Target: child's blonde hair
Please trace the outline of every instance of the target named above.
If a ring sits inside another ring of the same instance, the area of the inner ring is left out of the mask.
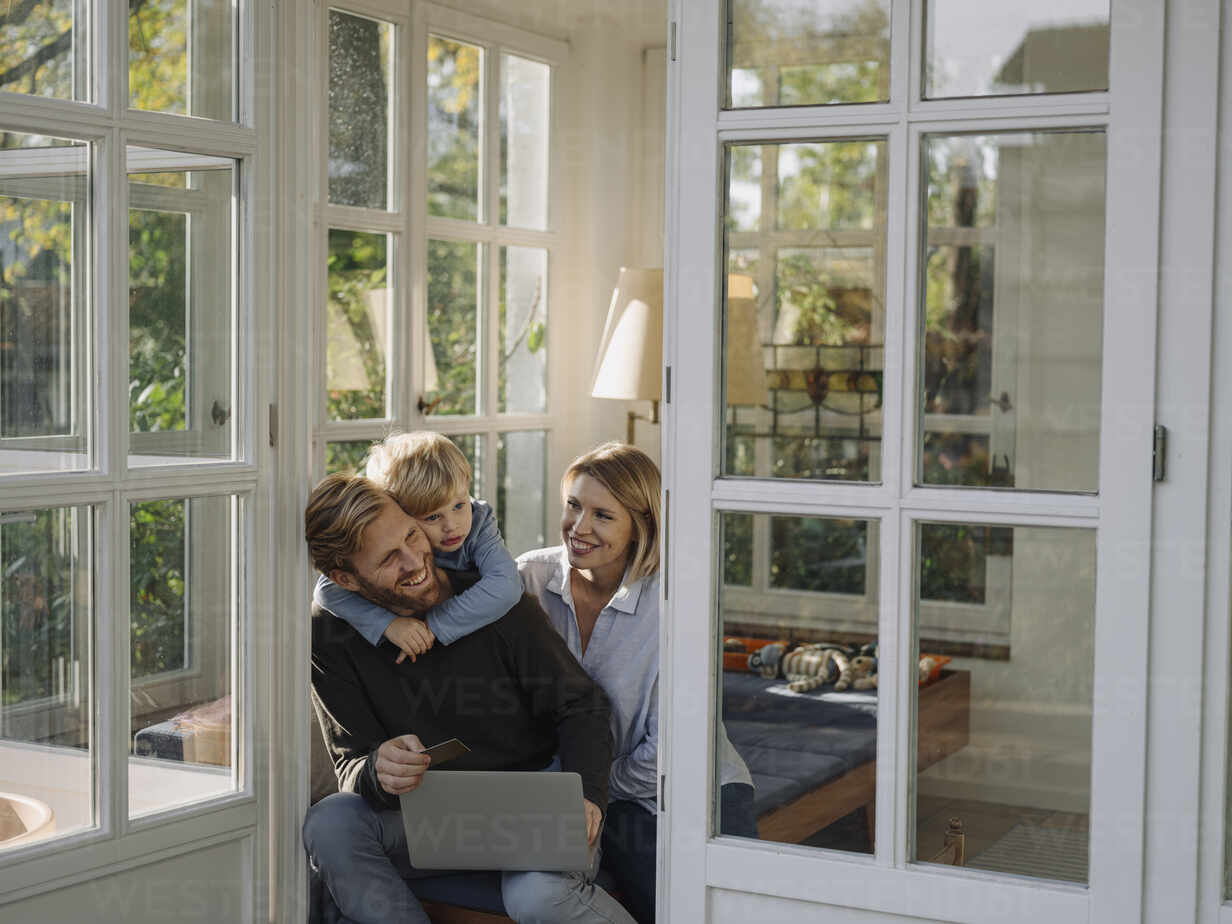
[[[472,472],[469,462],[459,448],[445,436],[431,431],[418,431],[392,435],[371,448],[366,470],[367,477],[388,492],[411,517],[419,517],[444,505],[457,496],[469,494]]]
[[[660,507],[660,472],[648,455],[636,447],[618,442],[609,442],[600,445],[575,459],[566,470],[561,480],[562,496],[578,475],[586,474],[602,484],[629,513],[633,524],[633,538],[628,569],[630,581],[653,575],[658,570],[660,551],[659,525]]]

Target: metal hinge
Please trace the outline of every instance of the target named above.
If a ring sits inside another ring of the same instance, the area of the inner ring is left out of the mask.
[[[665,402],[670,404],[672,400],[672,370],[670,365],[665,367],[665,383],[664,388]]]
[[[268,406],[268,436],[269,446],[274,447],[277,445],[278,418],[278,409],[276,404],[272,403]]]
[[[674,21],[670,23],[669,33],[670,61],[677,61],[677,25]]]
[[[666,814],[666,774],[661,774],[659,784],[658,808],[660,814]]]
[[[1155,425],[1154,430],[1152,457],[1152,474],[1154,482],[1161,482],[1165,480],[1166,472],[1167,428],[1162,425]]]

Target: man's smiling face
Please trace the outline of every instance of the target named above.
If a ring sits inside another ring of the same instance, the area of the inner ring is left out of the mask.
[[[383,506],[381,512],[363,531],[358,551],[352,556],[353,571],[335,571],[329,576],[339,585],[403,616],[425,612],[441,599],[443,585],[432,560],[432,550],[427,537],[416,521],[405,513],[391,497]]]

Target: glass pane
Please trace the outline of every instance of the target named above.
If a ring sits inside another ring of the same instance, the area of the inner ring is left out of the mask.
[[[231,121],[236,118],[236,95],[234,80],[236,5],[228,0],[135,0],[129,4],[129,106],[136,109]]]
[[[0,704],[0,851],[96,826],[94,801],[92,637],[93,629],[93,567],[92,508],[83,506],[0,513]]]
[[[234,443],[234,280],[234,162],[229,159],[129,147],[129,335],[130,467],[232,459]]]
[[[391,24],[331,9],[329,13],[329,121],[328,198],[334,204],[386,210],[389,205],[389,144],[391,115],[390,94],[393,62],[392,51],[394,28]]]
[[[549,168],[550,114],[550,66],[506,53],[501,57],[501,84],[500,129],[501,136],[500,223],[508,225],[542,230],[547,228]]]
[[[83,143],[34,135],[0,132],[0,320],[0,337],[6,347],[0,351],[0,474],[89,469],[89,414],[86,384],[90,379],[89,364],[93,353],[87,316],[89,235],[88,206],[90,193],[89,148]]]
[[[889,99],[890,61],[890,3],[886,0],[817,0],[806,4],[792,0],[730,0],[728,31],[728,95],[726,108],[809,105],[885,101]]]
[[[342,471],[348,471],[362,473],[366,464],[367,456],[372,443],[366,439],[361,441],[330,442],[326,443],[326,459],[325,468],[326,474]]]
[[[518,431],[497,434],[497,486],[496,509],[499,525],[507,547],[515,557],[525,551],[544,547],[546,543],[546,521],[545,492],[547,477],[546,431]]]
[[[1109,76],[1109,0],[1083,0],[1045,5],[1020,3],[1009,0],[976,3],[970,0],[927,0],[925,11],[925,39],[924,98],[1056,93],[1107,89]]]
[[[915,677],[917,775],[914,787],[913,859],[919,862],[952,864],[956,847],[961,843],[967,868],[1083,883],[1087,882],[1093,688],[1096,539],[1095,530],[924,523],[917,526],[916,541],[919,583],[914,599],[919,661],[911,666]]]
[[[437,394],[436,414],[476,414],[477,353],[478,333],[481,315],[479,279],[482,248],[477,244],[428,240],[428,323],[434,369],[429,368],[424,389]]]
[[[719,682],[721,735],[716,743],[719,800],[715,806],[715,828],[719,833],[861,853],[872,853],[876,777],[878,600],[877,595],[877,548],[879,525],[876,521],[723,512],[719,516],[724,570],[719,602],[723,670]],[[752,778],[755,831],[732,805],[732,785]]]
[[[7,3],[0,25],[0,90],[52,98],[89,100],[89,68],[90,28],[87,6],[77,0],[26,0],[18,4]]]
[[[130,714],[129,815],[143,815],[235,790],[234,751],[237,713],[233,696],[236,579],[232,564],[235,559],[236,499],[226,496],[149,501],[132,504],[130,512]]]
[[[470,464],[472,473],[470,492],[472,497],[486,500],[486,493],[484,487],[482,458],[484,438],[477,434],[448,434],[449,438],[462,452]]]
[[[861,140],[774,145],[737,145],[729,147],[726,240],[728,270],[725,307],[725,475],[875,482],[880,480],[885,321],[884,290],[886,155],[885,142]]]
[[[482,48],[429,35],[428,54],[428,214],[475,221],[480,217],[479,194],[482,104],[480,86],[483,53]]]
[[[1087,492],[1097,491],[1102,343],[1106,137],[1098,131],[925,138],[927,228],[921,256],[923,287],[920,412],[923,438],[917,463],[919,483]]]
[[[547,344],[547,286],[548,252],[543,248],[511,247],[500,248],[499,321],[500,362],[498,385],[498,411],[505,413],[543,413],[547,407],[546,378]]]
[[[333,420],[380,418],[387,416],[386,392],[387,364],[391,308],[388,268],[390,262],[391,236],[386,234],[330,229],[328,237],[328,298],[326,324],[326,380],[328,417]]]

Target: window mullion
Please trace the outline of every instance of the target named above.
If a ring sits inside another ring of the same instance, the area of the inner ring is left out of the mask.
[[[481,258],[484,268],[480,299],[485,307],[480,326],[479,347],[482,352],[480,381],[482,396],[477,412],[482,416],[493,417],[498,411],[499,343],[499,302],[500,254],[498,245],[491,239],[490,232],[500,226],[500,51],[495,45],[485,45],[482,74],[484,102],[483,131],[484,138],[481,194],[485,205],[482,221],[487,231],[486,242],[481,248]]]
[[[411,373],[406,382],[407,391],[397,419],[411,429],[423,426],[425,418],[418,408],[418,399],[425,391],[425,365],[422,360],[431,348],[428,326],[427,295],[427,150],[426,137],[427,115],[427,59],[428,39],[424,4],[416,3],[409,33],[399,47],[407,49],[407,68],[397,72],[405,77],[397,84],[406,89],[410,115],[406,122],[403,148],[411,153],[405,167],[406,180],[403,208],[408,224],[406,235],[406,262],[410,269],[405,279],[403,299],[409,310],[408,331],[401,342],[409,345],[406,359],[419,359],[410,363]],[[422,139],[419,143],[410,143],[416,136]]]

